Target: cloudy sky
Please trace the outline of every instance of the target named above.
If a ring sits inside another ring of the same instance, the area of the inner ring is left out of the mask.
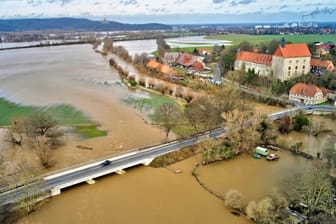
[[[303,19],[306,21],[335,21],[336,13],[336,0],[0,0],[0,19],[13,18],[35,18],[58,17],[77,17],[93,19],[100,19],[104,18],[117,21],[134,23],[153,22],[158,22],[170,24],[189,23],[223,23],[246,22],[273,22],[300,21]]]

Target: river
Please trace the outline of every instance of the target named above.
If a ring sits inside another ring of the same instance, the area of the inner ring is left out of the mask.
[[[46,48],[42,48],[6,51],[0,52],[0,95],[15,102],[30,105],[46,105],[58,103],[68,103],[73,105],[102,125],[102,129],[110,131],[108,136],[89,140],[70,139],[65,147],[56,151],[56,156],[59,161],[54,169],[106,155],[119,151],[160,142],[164,137],[164,133],[158,128],[145,124],[136,111],[123,104],[120,99],[136,93],[131,92],[118,84],[119,76],[108,65],[107,58],[95,53],[89,45],[76,45]],[[51,224],[56,223],[136,223],[230,223],[243,224],[251,222],[242,217],[235,217],[224,207],[223,202],[213,196],[200,187],[191,174],[192,169],[196,163],[200,161],[198,155],[170,166],[184,171],[180,174],[176,174],[165,168],[154,168],[141,166],[127,170],[125,175],[111,175],[98,179],[96,184],[92,185],[84,184],[66,190],[60,195],[49,200],[47,204],[18,222],[22,224],[31,223]],[[280,151],[280,161],[274,162],[253,159],[250,155],[243,155],[233,160],[215,163],[198,169],[199,177],[212,189],[222,194],[233,188],[241,191],[248,200],[259,200],[274,188],[280,185],[283,180],[297,172],[303,172],[309,165],[308,161],[285,151]],[[268,113],[280,109],[257,104],[257,113]],[[12,150],[15,158],[29,156],[27,150]],[[76,144],[94,146],[94,151],[82,150],[75,148]],[[145,40],[142,44],[142,49],[146,49]],[[105,85],[106,81],[111,84]]]

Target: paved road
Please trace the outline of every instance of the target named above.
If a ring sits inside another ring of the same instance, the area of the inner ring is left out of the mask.
[[[29,196],[35,195],[39,193],[48,192],[54,188],[57,187],[68,184],[70,182],[78,180],[83,180],[83,182],[98,174],[104,173],[108,174],[116,171],[121,167],[127,167],[127,164],[135,164],[146,159],[150,158],[154,158],[180,149],[186,147],[196,144],[204,140],[209,136],[214,138],[226,132],[224,128],[219,128],[214,130],[199,134],[197,136],[182,140],[176,141],[166,144],[161,145],[147,149],[138,151],[135,153],[131,153],[127,156],[119,158],[112,160],[111,158],[111,163],[105,166],[101,164],[104,160],[100,162],[93,166],[73,172],[67,173],[63,175],[48,179],[48,177],[38,182],[35,182],[28,185],[19,187],[15,189],[5,192],[0,195],[0,206],[8,204],[13,203]]]
[[[45,178],[41,181],[32,183],[28,185],[22,186],[5,192],[0,195],[0,206],[16,202],[17,201],[28,196],[36,195],[37,193],[48,192],[56,187],[69,184],[69,182],[81,180],[83,182],[91,178],[98,177],[97,174],[105,175],[116,171],[121,167],[127,167],[127,164],[139,164],[144,160],[157,157],[198,143],[207,139],[208,137],[215,138],[226,132],[224,128],[219,128],[214,130],[201,133],[196,136],[182,140],[177,140],[172,142],[131,153],[126,156],[122,157],[111,158],[111,163],[105,166],[101,164],[104,160],[95,163],[91,166],[71,172],[66,173],[50,178]],[[291,109],[268,115],[269,118],[274,119],[278,119],[285,115],[293,115],[299,111],[298,107]],[[336,109],[331,106],[301,106],[301,109],[308,111],[316,110],[323,111],[333,111]]]

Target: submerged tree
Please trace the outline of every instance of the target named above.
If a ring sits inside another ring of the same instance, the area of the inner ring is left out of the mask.
[[[309,170],[308,170],[301,176],[286,182],[286,186],[284,192],[288,199],[290,204],[294,207],[300,207],[301,203],[305,205],[305,210],[304,208],[303,213],[309,217],[311,217],[321,213],[331,214],[335,206],[332,200],[333,197],[331,180],[327,170],[320,164],[315,164],[315,166]]]
[[[333,169],[336,167],[336,136],[331,136],[325,144],[323,148],[323,155],[327,160],[327,162],[328,168]]]

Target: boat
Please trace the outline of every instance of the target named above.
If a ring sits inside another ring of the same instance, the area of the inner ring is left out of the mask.
[[[261,157],[262,156],[257,153],[253,153],[252,157],[256,159],[260,159]]]

